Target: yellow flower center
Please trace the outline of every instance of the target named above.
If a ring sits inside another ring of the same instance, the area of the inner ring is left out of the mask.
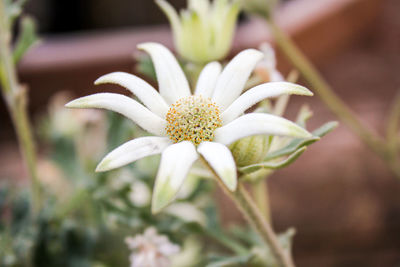
[[[208,98],[204,98],[198,95],[194,95],[180,99],[174,104],[170,108],[166,116],[167,125],[166,128],[166,132],[170,139],[176,143],[183,141],[190,141],[196,145],[198,145],[204,141],[212,141],[214,137],[214,130],[222,126],[219,109],[217,105]]]

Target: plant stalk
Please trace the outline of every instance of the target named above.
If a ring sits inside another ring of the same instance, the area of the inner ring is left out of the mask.
[[[330,110],[344,122],[351,130],[355,132],[368,147],[385,161],[395,175],[400,177],[400,171],[388,156],[389,152],[384,141],[364,126],[345,103],[336,95],[331,87],[314,66],[294,43],[288,35],[279,28],[271,18],[266,18],[277,45],[283,52],[290,61],[299,71]]]
[[[272,228],[260,211],[247,191],[241,183],[239,182],[237,190],[233,192],[228,189],[219,177],[218,175],[211,167],[204,158],[201,157],[202,161],[213,174],[226,195],[230,197],[233,201],[238,209],[254,229],[260,236],[264,242],[271,250],[276,259],[280,266],[285,267],[293,267],[295,266],[290,254],[286,252],[280,244],[277,237]]]
[[[268,190],[267,179],[262,179],[256,183],[251,183],[251,187],[254,197],[255,202],[261,213],[264,217],[270,224],[272,223],[270,207],[269,195]]]
[[[270,224],[262,214],[255,204],[247,191],[242,184],[239,184],[237,190],[234,192],[229,191],[226,187],[224,189],[225,193],[233,200],[237,207],[242,213],[247,220],[260,235],[263,240],[271,249],[275,257],[282,267],[293,267],[295,266],[290,254],[285,251],[280,244],[278,240],[277,236],[274,232]]]
[[[10,26],[8,23],[8,18],[5,10],[4,1],[0,0],[0,69],[2,92],[15,129],[21,153],[29,174],[31,182],[32,198],[32,209],[35,215],[39,211],[41,200],[41,191],[37,173],[36,160],[36,150],[28,115],[27,110],[27,90],[18,83],[15,65],[12,59]]]
[[[400,122],[400,90],[394,99],[392,107],[389,116],[387,126],[386,136],[387,144],[387,149],[390,154],[389,161],[390,159],[392,164],[394,169],[400,174],[400,142],[399,138]]]

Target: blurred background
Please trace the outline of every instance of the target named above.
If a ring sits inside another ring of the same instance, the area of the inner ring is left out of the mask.
[[[297,231],[294,241],[294,257],[299,266],[399,266],[400,262],[400,182],[390,174],[380,160],[361,143],[345,126],[341,125],[338,129],[312,147],[290,168],[275,173],[269,180],[273,222],[278,232],[294,225]],[[36,18],[43,41],[31,50],[18,66],[21,80],[29,86],[31,115],[35,119],[45,110],[50,98],[58,91],[67,90],[78,96],[100,91],[124,91],[116,87],[105,85],[94,88],[93,81],[101,75],[113,71],[136,72],[134,54],[138,43],[145,41],[158,41],[172,48],[172,41],[166,19],[152,1],[138,0],[90,0],[82,1],[30,0],[25,11]],[[379,132],[383,131],[390,105],[396,91],[400,89],[400,0],[290,0],[282,3],[276,14],[278,23],[287,31],[320,69],[344,101],[350,105],[364,123]],[[3,102],[0,107],[1,132],[0,137],[0,180],[18,176],[22,181],[25,176],[9,118]],[[262,21],[242,16],[235,39],[232,55],[245,48],[258,46],[265,41],[272,41],[267,27]],[[324,106],[317,97],[307,100],[315,114],[309,125],[314,128],[326,121],[336,119]],[[293,98],[287,114],[287,118],[293,118],[305,98]],[[226,224],[241,220],[239,213],[225,208],[223,218]],[[287,74],[292,68],[279,53],[279,69]],[[177,7],[184,7],[186,0],[170,1]],[[218,195],[221,206],[230,205],[228,200]]]

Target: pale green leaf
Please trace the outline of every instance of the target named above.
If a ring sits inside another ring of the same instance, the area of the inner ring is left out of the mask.
[[[312,132],[313,136],[314,137],[303,139],[296,139],[292,140],[289,144],[281,149],[275,151],[267,154],[267,155],[264,160],[264,161],[268,161],[277,158],[285,156],[293,153],[302,147],[310,145],[314,143],[327,134],[333,130],[339,125],[336,121],[332,121],[327,123],[326,123],[319,128],[315,130]]]
[[[239,169],[240,172],[246,174],[251,173],[260,169],[278,169],[283,168],[289,165],[299,158],[302,153],[306,150],[306,147],[302,147],[294,152],[290,156],[283,160],[278,162],[264,162],[257,164],[255,164],[240,168]]]
[[[36,34],[36,28],[34,20],[31,17],[25,16],[22,18],[21,25],[21,33],[19,34],[15,48],[13,52],[13,60],[16,65],[19,62],[23,56],[34,44],[38,42],[38,38]]]

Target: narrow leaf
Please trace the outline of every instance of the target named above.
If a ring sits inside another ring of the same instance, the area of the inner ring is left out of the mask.
[[[243,255],[239,256],[222,258],[207,265],[205,266],[208,267],[228,267],[243,266],[247,266],[246,264],[255,256],[251,254],[246,254],[248,255]]]
[[[26,16],[22,18],[21,27],[21,33],[19,34],[17,42],[15,48],[13,52],[13,59],[15,64],[16,64],[20,61],[23,56],[34,44],[38,42],[38,38],[36,34],[36,28],[34,20],[30,17]]]
[[[295,139],[291,141],[288,145],[283,148],[267,154],[267,155],[264,160],[264,161],[268,161],[291,154],[303,147],[310,145],[321,139],[318,137],[311,137],[313,138],[303,139]]]
[[[334,130],[339,125],[337,121],[332,121],[327,123],[326,123],[317,129],[312,132],[313,135],[321,138],[326,135],[330,132]]]
[[[320,140],[320,138],[324,136],[333,130],[338,126],[338,122],[334,121],[333,121],[326,123],[319,128],[313,131],[312,133],[314,137],[305,139],[296,139],[292,140],[289,144],[281,149],[272,152],[268,154],[264,160],[264,161],[268,161],[277,158],[285,156],[293,153],[299,149],[305,146],[308,146]]]
[[[296,122],[296,123],[300,125],[301,127],[306,128],[306,122],[312,117],[313,113],[310,108],[307,104],[304,104],[300,109]]]
[[[154,66],[150,56],[146,55],[139,55],[136,57],[137,63],[136,68],[138,72],[150,78],[154,81],[157,81],[157,78]]]
[[[279,162],[264,162],[257,164],[255,164],[240,168],[239,169],[240,172],[246,174],[256,171],[263,168],[268,169],[279,169],[287,166],[294,162],[295,160],[299,158],[302,153],[306,150],[306,147],[303,147],[297,150],[287,158],[286,159]]]

